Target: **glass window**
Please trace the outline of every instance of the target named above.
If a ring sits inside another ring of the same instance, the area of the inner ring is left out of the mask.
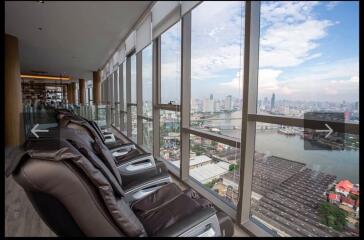
[[[124,61],[122,65],[123,69],[123,83],[122,81],[123,87],[123,98],[124,104],[123,102],[123,107],[122,111],[121,115],[122,120],[123,118],[124,124],[123,128],[124,127],[121,131],[125,134],[127,133],[127,113],[126,115],[127,107],[127,102],[126,93],[127,89],[126,84],[126,61]]]
[[[170,104],[168,103],[176,104],[180,104],[180,92],[181,70],[181,25],[180,21],[160,36],[161,42],[161,100],[160,100],[162,104]]]
[[[127,90],[126,83],[126,61],[124,61],[123,66],[123,93],[124,105],[123,110],[126,111],[127,111],[127,106],[126,91]]]
[[[142,143],[148,150],[152,152],[153,148],[153,123],[152,121],[143,119],[143,133],[142,131],[143,137],[143,143]]]
[[[152,49],[152,45],[147,46],[142,52],[142,91],[143,107],[142,105],[143,111],[143,116],[151,118],[152,116]]]
[[[192,11],[191,55],[191,127],[222,134],[240,139],[242,108],[243,70],[245,3],[231,1],[211,2],[207,1],[202,3]]]
[[[135,106],[130,106],[131,114],[131,139],[136,142],[137,140],[137,107]]]
[[[305,112],[315,111],[344,112],[347,116],[346,122],[359,122],[359,2],[310,2],[296,1],[294,2],[262,2],[261,6],[260,45],[259,54],[258,113],[303,118]]]
[[[133,103],[136,104],[136,55],[134,54],[130,57],[131,69],[131,102],[129,103]]]
[[[211,192],[215,194],[223,200],[233,207],[237,207],[239,192],[239,187],[238,189],[240,175],[239,172],[239,167],[240,151],[238,148],[229,146],[221,143],[197,136],[190,134],[190,168],[189,172],[190,176],[207,188],[211,190]]]
[[[333,133],[329,137],[325,138],[326,133],[318,132],[308,129],[263,123],[258,122],[256,126],[256,135],[251,204],[251,219],[265,225],[273,232],[281,236],[348,236],[353,232],[358,231],[359,218],[356,210],[359,197],[359,151],[359,135]]]
[[[162,159],[169,161],[176,167],[179,168],[179,166],[176,161],[180,160],[180,113],[175,111],[160,110],[160,155]]]
[[[147,117],[151,119],[152,117],[152,112],[153,108],[152,101],[152,59],[152,53],[153,51],[152,44],[148,45],[142,52],[142,103],[143,101],[142,109],[142,113],[143,117]],[[148,150],[153,151],[153,124],[152,120],[141,119],[143,127],[142,136],[142,143]]]

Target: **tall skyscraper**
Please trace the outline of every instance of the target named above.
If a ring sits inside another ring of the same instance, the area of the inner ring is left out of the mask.
[[[225,110],[230,111],[232,110],[232,96],[230,95],[228,95],[225,100]]]
[[[271,110],[273,110],[275,106],[275,93],[273,93],[271,99]]]

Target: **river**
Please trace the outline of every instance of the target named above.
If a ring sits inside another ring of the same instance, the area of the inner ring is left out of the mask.
[[[354,183],[359,183],[359,150],[304,150],[304,140],[297,135],[293,136],[289,136],[278,133],[276,129],[271,130],[257,131],[255,148],[257,152],[265,153],[269,155],[273,155],[284,158],[304,163],[306,164],[308,168],[332,174],[337,176],[337,180],[344,179],[348,179]],[[240,129],[221,130],[221,134],[240,138],[241,115],[241,111],[237,111],[232,113],[221,113],[213,117],[215,119],[222,119],[220,120],[212,121],[207,125],[223,128],[234,125]]]

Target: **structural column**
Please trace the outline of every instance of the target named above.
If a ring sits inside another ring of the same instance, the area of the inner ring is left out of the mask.
[[[86,101],[86,83],[85,79],[79,79],[79,101],[80,105],[84,105]]]
[[[100,70],[93,72],[93,104],[96,105],[100,105],[101,103],[101,85]]]
[[[9,35],[5,34],[5,146],[15,146],[21,143],[23,130],[22,127],[23,125],[21,121],[22,103],[21,81],[20,74],[20,67],[19,54],[18,41],[16,37]]]
[[[70,83],[71,84],[67,84],[67,100],[68,104],[72,104],[74,103],[72,97],[73,96],[72,93],[72,84]]]
[[[67,85],[67,99],[69,104],[75,104],[76,102],[76,84],[77,83],[73,82]]]
[[[63,98],[63,102],[65,103],[68,102],[68,95],[67,97],[68,92],[67,85],[63,85],[62,88],[63,92],[63,96],[62,94]]]

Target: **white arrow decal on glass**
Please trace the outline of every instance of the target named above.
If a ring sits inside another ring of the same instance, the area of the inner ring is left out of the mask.
[[[38,129],[36,128],[40,125],[38,124],[37,124],[31,129],[31,133],[37,138],[39,138],[38,134],[35,133],[37,132],[48,132],[48,130],[44,130]]]
[[[324,137],[326,138],[331,135],[333,131],[331,127],[327,124],[324,125],[329,129],[327,130],[316,130],[316,132],[328,132],[328,134]]]

